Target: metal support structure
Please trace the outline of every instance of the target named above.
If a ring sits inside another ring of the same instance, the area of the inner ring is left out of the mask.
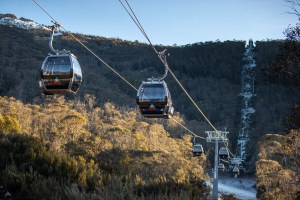
[[[60,24],[54,22],[54,26],[53,24],[52,29],[49,41],[49,46],[51,50],[52,51],[57,54],[63,54],[70,53],[70,52],[64,49],[62,50],[54,49],[53,46],[52,42],[53,44],[53,39],[55,30],[57,30],[60,26]]]
[[[160,52],[158,52],[158,56],[159,58],[163,63],[165,67],[165,72],[163,76],[159,78],[157,78],[161,81],[167,76],[169,69],[169,67],[167,61],[167,56],[169,56],[169,53],[166,53],[167,49],[164,50]]]
[[[215,156],[214,167],[214,176],[213,191],[213,197],[214,199],[218,199],[218,142],[215,142],[215,154],[214,158]]]
[[[214,175],[213,192],[213,199],[216,200],[218,199],[218,160],[219,162],[218,155],[218,144],[221,143],[226,143],[228,142],[227,135],[230,132],[224,131],[205,131],[205,132],[208,136],[206,137],[206,141],[209,143],[215,143],[215,152],[214,169]]]

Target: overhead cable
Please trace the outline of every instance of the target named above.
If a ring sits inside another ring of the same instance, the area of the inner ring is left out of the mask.
[[[60,24],[60,27],[66,32],[75,40],[79,43],[87,50],[93,55],[101,62],[107,67],[111,70],[124,81],[131,87],[135,90],[137,91],[137,88],[134,86],[121,75],[114,69],[102,59],[98,56],[90,49],[84,44],[76,37],[69,31],[66,30],[53,16],[38,3],[34,0],[33,0],[35,4],[39,6],[54,22]]]
[[[125,0],[126,4],[127,4],[128,8],[123,4],[121,0],[119,0],[123,7],[134,22],[145,37],[146,38],[156,54],[161,61],[168,69],[173,77],[180,87],[184,92],[196,108],[207,122],[219,136],[225,139],[210,121],[204,113],[196,103],[186,90],[181,83],[177,78],[173,72],[168,65],[168,63],[161,57],[153,44],[149,38],[147,34],[143,28],[141,24],[130,5],[127,0]],[[228,149],[230,151],[227,145],[225,143],[225,145]],[[234,155],[231,151],[230,153],[234,156]]]

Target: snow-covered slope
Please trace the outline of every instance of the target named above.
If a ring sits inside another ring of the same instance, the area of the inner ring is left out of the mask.
[[[43,25],[37,23],[33,21],[27,20],[15,19],[11,17],[3,17],[1,18],[0,19],[0,24],[10,25],[11,26],[15,26],[19,28],[28,29],[43,29],[50,30],[49,28]]]
[[[255,187],[256,181],[254,178],[235,178],[221,177],[218,183],[219,197],[223,193],[228,195],[230,194],[234,195],[236,199],[243,200],[256,200],[256,194],[257,192]],[[213,188],[213,184],[209,181],[207,181],[207,184],[212,188]]]
[[[231,186],[226,184],[220,183],[218,186],[220,191],[226,194],[232,194],[237,198],[243,200],[255,200],[256,198],[256,193],[251,191],[249,191],[242,189]]]

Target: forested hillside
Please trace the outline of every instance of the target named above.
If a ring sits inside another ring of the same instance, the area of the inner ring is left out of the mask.
[[[299,148],[300,146],[299,129],[290,131],[287,135],[272,134],[268,134],[264,136],[262,141],[259,144],[260,149],[259,154],[259,160],[256,164],[256,170],[258,181],[257,188],[258,186],[258,197],[261,199],[278,199],[282,200],[289,199],[300,199],[300,193],[299,189],[300,185],[299,178],[300,172],[299,167],[300,163],[299,158]]]
[[[0,196],[2,191],[8,191],[16,199],[41,199],[45,197],[52,197],[48,199],[100,199],[104,197],[108,199],[205,199],[209,192],[208,187],[203,183],[206,178],[203,170],[206,162],[205,156],[198,158],[192,158],[191,153],[192,144],[190,135],[184,135],[184,130],[170,121],[163,126],[155,120],[145,120],[140,117],[136,110],[117,106],[111,103],[106,103],[100,107],[95,106],[96,98],[87,94],[82,102],[78,100],[67,101],[62,97],[56,97],[46,98],[42,104],[24,104],[20,101],[13,98],[0,97],[0,183],[1,187]],[[183,136],[179,139],[172,138],[170,133],[175,133]],[[181,120],[178,116],[176,120]]]
[[[300,139],[300,103],[299,99],[300,89],[299,85],[300,81],[300,25],[299,23],[294,26],[290,26],[285,30],[286,38],[285,42],[280,48],[279,54],[271,60],[271,62],[264,68],[264,74],[269,83],[280,83],[288,87],[297,87],[296,95],[298,95],[298,101],[288,107],[291,111],[288,117],[284,121],[286,132],[273,131],[263,137],[259,144],[259,149],[258,160],[256,163],[256,169],[258,194],[258,198],[263,199],[277,199],[281,200],[290,199],[300,199],[300,173],[299,169],[300,163]],[[299,1],[291,1],[291,3],[299,20],[299,12],[296,10],[300,7]]]
[[[179,79],[215,126],[219,129],[227,128],[230,133],[231,148],[235,149],[235,141],[240,124],[240,110],[241,99],[238,95],[240,91],[240,71],[243,64],[243,57],[245,41],[231,41],[219,42],[211,42],[199,43],[182,46],[156,46],[161,50],[167,48],[171,56],[168,58],[169,64]],[[0,25],[0,67],[1,71],[0,88],[0,95],[14,97],[24,102],[39,103],[45,98],[38,87],[38,83],[41,64],[49,52],[48,42],[49,32],[42,30],[26,30]],[[264,81],[261,70],[275,57],[282,42],[278,41],[257,41],[255,50],[257,63],[256,79],[255,83],[257,96],[255,103],[256,112],[251,137],[253,144],[264,134],[269,131],[284,131],[282,121],[289,114],[288,105],[297,101],[296,91],[293,87],[275,83],[268,83]],[[126,84],[96,59],[79,44],[64,33],[61,37],[56,37],[54,41],[54,47],[60,49],[64,48],[72,51],[77,57],[83,71],[83,84],[77,96],[67,96],[68,99],[78,99],[83,98],[84,94],[94,94],[97,98],[96,105],[100,106],[107,102],[112,102],[117,105],[135,107],[135,91]],[[110,39],[99,37],[76,34],[82,42],[117,70],[137,88],[141,81],[153,76],[161,75],[164,70],[162,65],[148,45],[136,42],[125,41],[114,38]],[[174,103],[175,111],[180,112],[187,120],[187,126],[192,130],[204,135],[204,131],[211,129],[196,110],[171,76],[166,78]]]

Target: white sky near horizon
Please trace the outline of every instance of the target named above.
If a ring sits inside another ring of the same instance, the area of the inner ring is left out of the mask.
[[[173,44],[182,45],[199,42],[211,41],[240,40],[247,40],[251,38],[255,40],[278,39],[284,39],[283,31],[290,25],[295,25],[298,21],[297,15],[287,14],[290,10],[287,3],[283,0],[177,0],[128,0],[151,40],[154,44],[173,45]],[[50,0],[35,0],[39,3],[47,10],[68,30],[72,32],[108,37],[109,38],[118,38],[132,41],[137,40],[141,42],[148,43],[144,37],[121,5],[118,0]],[[15,14],[18,18],[22,17],[30,19],[42,24],[51,25],[51,19],[31,0],[0,0],[0,13],[4,14],[9,13]]]

